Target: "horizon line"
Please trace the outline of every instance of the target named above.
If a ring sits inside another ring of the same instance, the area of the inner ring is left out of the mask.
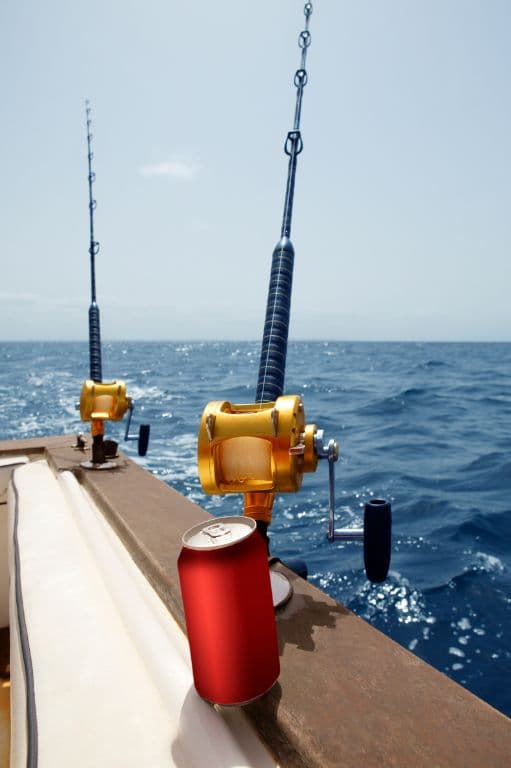
[[[511,339],[376,339],[320,338],[297,338],[288,340],[288,344],[299,343],[318,343],[323,344],[327,343],[392,344],[511,344]],[[111,343],[146,343],[150,344],[165,343],[194,343],[198,344],[213,343],[261,343],[261,339],[236,339],[219,337],[206,339],[192,338],[102,338],[102,344]],[[25,339],[0,339],[0,344],[33,343],[68,343],[73,344],[78,343],[89,344],[89,339],[35,338]]]

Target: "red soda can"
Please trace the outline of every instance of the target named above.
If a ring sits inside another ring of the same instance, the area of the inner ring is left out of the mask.
[[[211,702],[224,705],[242,705],[260,696],[273,686],[280,672],[278,645],[266,546],[257,530],[255,521],[247,517],[231,516],[203,522],[189,529],[183,536],[183,547],[178,559],[178,568],[191,656],[195,688],[201,697]]]

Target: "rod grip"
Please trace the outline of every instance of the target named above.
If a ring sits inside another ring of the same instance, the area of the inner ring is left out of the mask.
[[[291,241],[288,237],[282,237],[275,247],[273,253],[267,304],[261,352],[258,380],[256,394],[256,402],[265,402],[274,401],[283,394],[287,351],[294,259],[294,248]]]
[[[97,383],[102,381],[101,341],[100,336],[100,314],[98,305],[94,301],[89,308],[89,345],[90,367],[90,378]]]

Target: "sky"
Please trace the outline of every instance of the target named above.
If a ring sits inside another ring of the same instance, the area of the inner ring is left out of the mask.
[[[0,330],[0,339],[87,339],[89,294],[87,153],[84,100],[91,99],[95,182],[98,298],[104,339],[259,339],[262,334],[271,256],[280,232],[287,167],[282,143],[292,127],[296,94],[292,79],[299,64],[298,35],[304,24],[302,0],[237,1],[97,0],[74,4],[63,0],[4,0],[0,5],[0,67],[2,83]],[[503,0],[315,0],[301,122],[304,149],[298,161],[292,237],[296,253],[289,339],[511,341],[511,107],[509,81],[511,70],[511,2]]]

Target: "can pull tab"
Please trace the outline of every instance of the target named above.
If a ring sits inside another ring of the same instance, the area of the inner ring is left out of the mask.
[[[202,533],[210,537],[214,541],[221,538],[226,538],[231,536],[231,529],[225,525],[221,523],[215,523],[205,527],[202,531]]]

